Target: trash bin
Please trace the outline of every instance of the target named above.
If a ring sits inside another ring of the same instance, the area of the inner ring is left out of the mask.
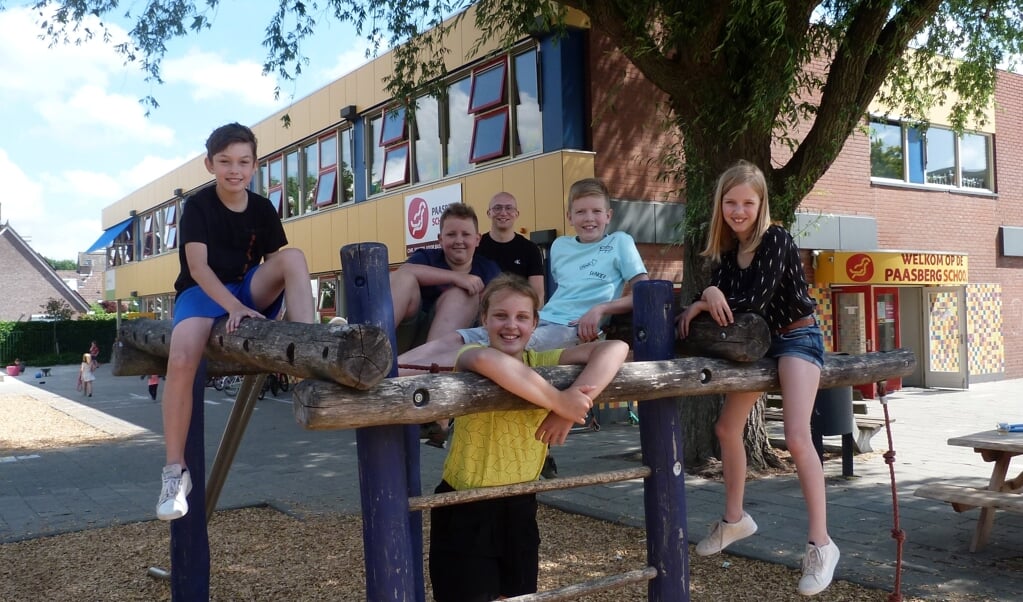
[[[823,436],[842,435],[842,474],[846,477],[853,477],[853,432],[855,428],[855,423],[852,400],[852,385],[818,390],[811,416],[811,438],[822,464],[824,460],[824,453]]]
[[[824,436],[829,436],[851,434],[854,429],[854,418],[851,385],[826,389],[821,389],[817,393],[811,418],[811,428]]]

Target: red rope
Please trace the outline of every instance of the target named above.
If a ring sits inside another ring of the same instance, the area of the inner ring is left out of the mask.
[[[432,374],[435,374],[440,372],[453,371],[453,367],[442,367],[435,363],[428,366],[424,365],[406,364],[399,364],[398,367],[402,369],[427,371]]]
[[[879,381],[877,385],[877,392],[882,405],[885,421],[885,425],[888,443],[888,450],[883,456],[886,463],[889,467],[893,508],[893,527],[891,534],[897,543],[897,550],[895,574],[894,590],[888,597],[888,602],[901,602],[903,598],[901,592],[901,576],[903,557],[903,547],[906,537],[905,533],[900,526],[900,522],[897,489],[894,466],[896,454],[893,445],[893,439],[886,392],[886,381]]]

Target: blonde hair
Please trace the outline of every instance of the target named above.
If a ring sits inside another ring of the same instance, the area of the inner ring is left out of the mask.
[[[91,363],[92,358],[90,353],[84,353],[82,359],[83,363]]]
[[[767,185],[763,172],[755,164],[742,160],[723,172],[718,179],[714,195],[710,225],[705,249],[699,254],[719,263],[723,253],[735,247],[737,243],[736,238],[724,220],[722,205],[725,194],[734,187],[744,184],[750,186],[760,199],[760,205],[753,235],[743,246],[742,250],[751,252],[757,249],[765,232],[771,224]]]
[[[481,316],[485,318],[489,310],[492,298],[498,293],[505,292],[520,294],[529,298],[532,304],[534,323],[539,320],[538,310],[540,303],[537,293],[525,279],[515,274],[504,273],[494,278],[485,288],[481,295]]]
[[[610,201],[608,189],[602,181],[596,178],[587,178],[574,182],[570,188],[568,195],[568,210],[571,211],[574,200],[589,196],[598,196],[604,199],[605,208],[610,208]]]

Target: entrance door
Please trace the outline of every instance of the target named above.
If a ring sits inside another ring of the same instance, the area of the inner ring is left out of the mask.
[[[968,389],[968,364],[966,350],[966,308],[964,287],[928,287],[924,289],[925,308],[925,316],[927,323],[925,357],[917,359],[924,361],[924,377],[926,386],[936,388]]]

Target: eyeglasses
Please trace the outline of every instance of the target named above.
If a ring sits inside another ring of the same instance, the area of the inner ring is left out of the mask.
[[[514,206],[510,205],[494,205],[488,210],[492,213],[516,213],[518,209]]]

